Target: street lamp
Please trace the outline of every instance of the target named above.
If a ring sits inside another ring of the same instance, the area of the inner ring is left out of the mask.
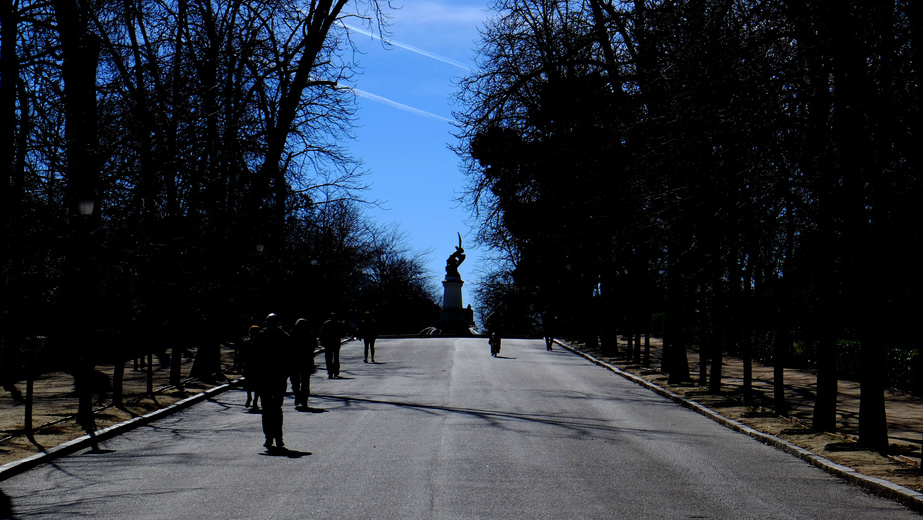
[[[95,204],[95,200],[92,198],[85,198],[78,201],[78,210],[79,214],[87,216],[92,215],[94,210]]]

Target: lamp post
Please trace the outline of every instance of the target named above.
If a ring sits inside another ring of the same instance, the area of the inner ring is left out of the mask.
[[[77,422],[91,438],[95,435],[95,421],[92,405],[92,379],[95,368],[95,353],[90,351],[93,347],[91,336],[93,329],[91,325],[92,312],[97,310],[96,293],[96,277],[91,275],[92,227],[92,218],[95,208],[95,196],[85,196],[77,200],[77,220],[71,248],[73,263],[70,275],[72,278],[67,285],[68,294],[66,311],[73,321],[66,331],[76,345],[78,358],[75,375],[75,385],[78,391],[78,405]],[[94,450],[99,449],[93,441]]]

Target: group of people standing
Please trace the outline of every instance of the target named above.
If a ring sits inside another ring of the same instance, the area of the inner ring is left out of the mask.
[[[290,379],[296,410],[309,412],[310,377],[316,370],[314,356],[319,342],[324,349],[328,379],[340,378],[340,362],[339,358],[341,343],[347,332],[346,327],[333,312],[315,335],[307,320],[301,318],[296,321],[290,333],[282,329],[281,319],[272,312],[266,318],[264,327],[252,326],[248,329],[248,335],[238,350],[235,363],[245,376],[244,387],[247,393],[246,407],[255,412],[260,411],[258,402],[262,404],[262,425],[265,438],[264,447],[268,450],[284,450],[283,431],[283,403]],[[360,332],[365,342],[371,337],[371,342],[374,346],[374,326],[372,317],[367,312],[365,317],[369,322]],[[368,356],[368,343],[366,343],[366,359]]]
[[[494,311],[489,314],[485,320],[485,325],[487,329],[488,341],[491,351],[492,357],[499,357],[503,334],[501,330],[505,322],[502,314],[498,311]],[[547,309],[541,314],[544,340],[547,352],[553,351],[558,325],[557,326],[558,317],[552,310]]]

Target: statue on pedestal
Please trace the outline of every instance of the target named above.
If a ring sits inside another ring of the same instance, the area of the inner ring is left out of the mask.
[[[462,300],[462,287],[465,283],[461,278],[458,268],[464,261],[466,257],[462,245],[462,239],[459,232],[459,243],[453,254],[449,256],[446,262],[446,276],[442,284],[444,288],[444,295],[440,325],[441,333],[445,335],[470,335],[470,326],[474,324],[472,307],[464,308]]]

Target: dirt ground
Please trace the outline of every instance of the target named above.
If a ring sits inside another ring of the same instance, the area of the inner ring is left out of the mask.
[[[702,405],[722,415],[806,449],[820,456],[869,476],[877,477],[917,491],[923,491],[923,476],[918,468],[923,417],[919,414],[921,399],[894,393],[888,395],[889,431],[893,452],[885,455],[856,448],[855,437],[858,403],[858,384],[842,381],[840,385],[839,434],[817,433],[809,429],[813,400],[814,375],[807,372],[786,369],[787,396],[792,410],[790,415],[780,416],[771,409],[771,368],[754,364],[755,406],[743,406],[740,389],[742,366],[739,359],[727,358],[724,365],[723,391],[716,396],[693,384],[670,385],[665,375],[653,368],[630,363],[620,357],[607,357],[580,344],[572,343],[573,347]],[[43,375],[35,384],[35,407],[33,411],[34,443],[23,432],[25,406],[5,392],[0,393],[0,465],[24,458],[86,434],[75,422],[77,400],[71,376],[61,372]],[[135,370],[131,361],[126,365],[124,385],[124,407],[113,407],[109,398],[96,408],[96,427],[101,429],[166,406],[226,381],[205,382],[186,379],[181,389],[168,386],[169,367],[160,365],[155,358],[150,374],[146,368]],[[224,374],[231,379],[238,377],[232,370],[233,351],[224,348],[222,355]],[[661,343],[657,340],[652,340],[652,367],[659,366]],[[688,356],[693,377],[698,373],[697,357],[691,351]],[[189,357],[183,360],[183,374],[188,374],[193,360]],[[102,372],[112,375],[112,366],[99,366]],[[155,391],[153,395],[148,394],[148,376]],[[20,383],[17,387],[25,393],[24,385]]]
[[[87,433],[74,421],[78,402],[72,375],[62,372],[42,374],[34,383],[34,399],[32,419],[34,431],[32,441],[24,432],[25,404],[20,400],[14,399],[7,391],[0,391],[0,466],[41,452],[49,448],[82,436]],[[155,356],[149,372],[146,363],[139,364],[137,371],[133,362],[126,363],[123,387],[123,406],[113,407],[111,393],[94,406],[97,431],[170,405],[180,400],[226,382],[225,380],[206,382],[185,377],[181,388],[169,386],[170,367],[162,364]],[[233,360],[233,350],[222,349],[222,367],[226,378],[237,378],[232,370]],[[183,376],[189,373],[194,356],[193,352],[183,358],[182,371]],[[113,365],[99,365],[96,369],[111,377],[113,370]],[[26,394],[25,382],[18,382],[16,388]],[[148,380],[150,376],[153,394],[148,392]]]

